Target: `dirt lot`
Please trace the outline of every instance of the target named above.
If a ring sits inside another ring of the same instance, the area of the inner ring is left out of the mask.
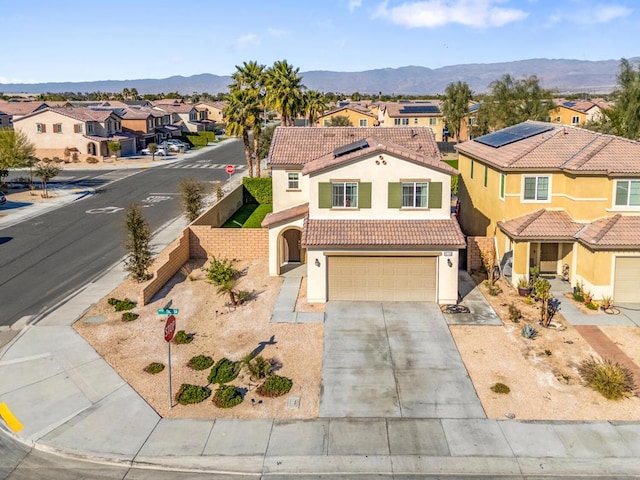
[[[74,326],[118,372],[163,416],[171,418],[215,417],[220,418],[313,418],[318,415],[322,358],[323,324],[271,324],[269,319],[282,278],[268,277],[266,261],[240,262],[239,267],[248,269],[240,284],[241,289],[257,292],[255,300],[229,313],[225,306],[226,298],[217,295],[215,287],[206,281],[204,272],[194,269],[195,280],[191,281],[181,272],[160,292],[162,298],[145,307],[134,309],[141,317],[133,322],[123,322],[105,298]],[[582,386],[576,367],[584,359],[596,354],[579,334],[558,315],[554,318],[559,328],[547,329],[537,327],[538,310],[505,285],[502,294],[491,298],[482,285],[483,292],[504,322],[504,326],[452,326],[451,331],[487,414],[490,418],[502,418],[511,413],[518,419],[548,420],[640,420],[640,399],[636,397],[618,402],[611,401]],[[163,338],[164,319],[155,313],[169,298],[179,310],[178,328],[195,334],[193,343],[186,345],[171,345],[174,394],[182,383],[207,384],[208,370],[197,372],[185,366],[191,357],[200,354],[211,355],[216,361],[224,356],[235,361],[257,348],[263,348],[261,356],[275,358],[283,365],[278,373],[293,379],[295,385],[287,396],[275,399],[263,399],[255,394],[255,386],[245,373],[232,383],[248,390],[244,403],[231,409],[217,409],[209,400],[197,405],[168,407],[167,370],[157,375],[146,374],[142,369],[151,362],[166,363],[167,348]],[[640,363],[640,329],[636,327],[602,327],[603,331],[636,363]],[[126,282],[110,295],[118,298],[133,297],[135,284]],[[304,311],[322,311],[324,306],[306,304],[303,282],[297,308]],[[524,339],[519,332],[525,323],[530,323],[540,331],[535,340]],[[523,318],[517,324],[509,319],[508,306],[511,302],[522,311]],[[506,395],[496,394],[489,389],[496,382],[506,383],[512,391]],[[288,397],[300,397],[300,408],[288,409],[286,405]],[[104,315],[104,323],[84,323],[84,318]]]

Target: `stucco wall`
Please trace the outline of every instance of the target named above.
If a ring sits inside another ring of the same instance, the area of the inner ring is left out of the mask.
[[[309,176],[301,174],[301,170],[274,168],[272,170],[272,191],[274,192],[273,199],[273,211],[277,212],[294,206],[303,204],[309,201]],[[299,190],[288,190],[288,173],[292,173],[296,172],[299,173]]]
[[[224,224],[243,204],[243,186],[240,185],[229,192],[211,208],[200,216],[190,225],[195,226],[206,226],[216,228]]]

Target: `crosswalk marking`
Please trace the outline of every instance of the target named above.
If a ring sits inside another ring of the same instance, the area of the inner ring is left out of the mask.
[[[225,169],[226,165],[221,164],[203,163],[192,164],[176,163],[165,165],[160,168],[171,169]],[[246,165],[234,165],[236,171],[246,168]]]

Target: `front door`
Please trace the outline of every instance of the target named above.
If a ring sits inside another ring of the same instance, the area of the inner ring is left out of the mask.
[[[296,263],[301,261],[301,232],[295,229],[291,229],[283,232],[283,237],[285,245],[284,252],[284,263]]]
[[[540,251],[540,273],[547,273],[558,274],[558,243],[542,243]]]

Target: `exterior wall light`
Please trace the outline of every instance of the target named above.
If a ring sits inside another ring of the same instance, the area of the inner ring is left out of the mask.
[[[447,265],[451,268],[453,265],[451,259],[447,259]]]
[[[316,258],[314,264],[315,262],[315,266],[317,267],[321,267],[319,266],[321,265],[319,259]]]

